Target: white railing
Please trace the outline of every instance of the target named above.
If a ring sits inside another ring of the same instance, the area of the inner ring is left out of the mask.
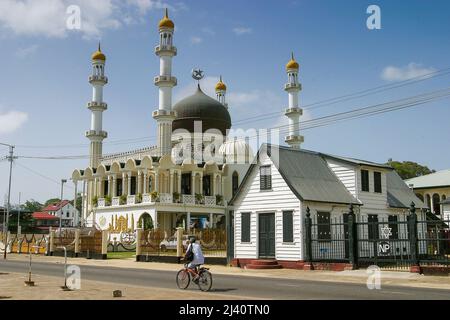
[[[99,200],[98,198],[98,206],[99,208],[103,208],[106,207],[106,202],[104,198],[100,198]]]
[[[182,197],[182,202],[185,204],[191,205],[195,205],[195,196],[191,195],[189,195],[183,194]]]
[[[162,193],[159,195],[160,203],[173,203],[173,198],[172,194],[164,193]]]
[[[120,204],[120,197],[113,197],[112,200],[112,206],[119,206]]]
[[[205,196],[204,199],[205,205],[208,206],[216,206],[216,197],[214,196]]]
[[[136,202],[136,196],[134,195],[129,195],[127,198],[127,205],[134,205]]]
[[[142,197],[142,203],[151,203],[152,201],[151,195],[149,194],[144,194]]]

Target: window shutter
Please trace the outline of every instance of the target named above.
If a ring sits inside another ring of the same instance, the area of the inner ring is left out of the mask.
[[[241,242],[250,242],[250,213],[241,213]]]
[[[261,166],[260,169],[260,190],[269,190],[272,188],[271,175],[271,167],[269,166]]]
[[[294,242],[293,231],[293,212],[291,211],[283,211],[283,242],[287,243],[290,242]]]

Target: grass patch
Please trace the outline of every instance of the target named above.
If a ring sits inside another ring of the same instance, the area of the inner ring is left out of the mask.
[[[129,252],[108,252],[107,257],[109,259],[125,259],[134,258],[135,256],[135,252],[133,251]]]

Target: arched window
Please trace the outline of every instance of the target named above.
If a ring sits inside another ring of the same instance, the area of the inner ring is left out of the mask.
[[[422,194],[417,193],[416,196],[423,202],[424,202],[424,198]]]
[[[446,199],[446,195],[442,195],[442,201],[445,201]]]
[[[440,202],[441,200],[439,195],[438,194],[434,194],[433,197],[433,211],[436,215],[440,215]]]
[[[429,194],[427,194],[426,197],[426,204],[430,210],[432,210],[431,205],[431,198]]]
[[[239,185],[239,176],[237,172],[235,171],[232,176],[232,195],[234,196],[236,193],[238,189]]]
[[[139,228],[143,228],[145,230],[154,229],[153,220],[149,213],[145,213],[141,215],[138,221],[138,226]]]

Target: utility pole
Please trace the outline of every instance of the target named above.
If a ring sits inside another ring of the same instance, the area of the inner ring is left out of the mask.
[[[21,204],[21,192],[19,192],[19,199],[18,214],[18,218],[17,231],[17,235],[21,234],[20,221]]]
[[[62,213],[63,196],[63,191],[64,183],[68,182],[67,181],[66,179],[61,179],[61,195],[60,212],[60,217],[59,228],[60,234],[61,236],[62,228],[62,217],[63,211]]]
[[[12,171],[12,165],[15,158],[14,157],[14,146],[8,144],[0,143],[0,145],[8,146],[9,148],[9,156],[6,158],[9,160],[10,164],[9,177],[8,196],[6,212],[6,217],[4,216],[3,230],[4,240],[4,259],[6,259],[7,243],[7,237],[9,220],[10,208],[11,185]]]

